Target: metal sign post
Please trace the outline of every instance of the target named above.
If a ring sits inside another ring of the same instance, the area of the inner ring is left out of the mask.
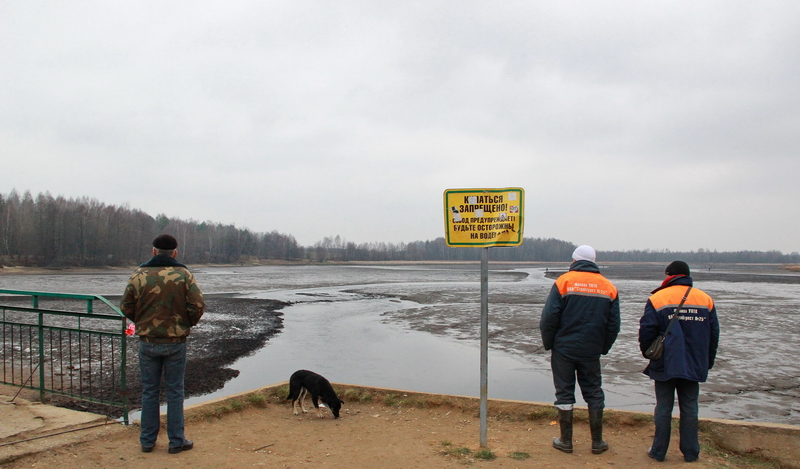
[[[480,366],[480,446],[483,447],[487,446],[488,387],[488,254],[489,248],[487,247],[482,249],[481,258],[481,321]]]
[[[487,447],[488,387],[488,255],[489,247],[500,246],[518,246],[523,242],[524,191],[520,188],[504,188],[502,189],[456,189],[446,190],[444,194],[444,210],[446,238],[446,244],[451,247],[482,247],[480,280],[481,285],[480,364],[480,446]]]

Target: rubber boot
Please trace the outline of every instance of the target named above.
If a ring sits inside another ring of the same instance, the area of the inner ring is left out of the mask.
[[[588,409],[589,416],[590,430],[592,438],[592,454],[599,454],[609,449],[609,446],[607,442],[603,440],[602,436],[603,422],[603,409]]]
[[[560,438],[555,438],[553,442],[553,447],[565,453],[572,453],[573,451],[572,439],[573,429],[573,410],[563,410],[559,409],[559,421],[561,434]]]

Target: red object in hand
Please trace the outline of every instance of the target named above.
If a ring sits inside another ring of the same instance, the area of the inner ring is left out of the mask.
[[[134,323],[130,323],[127,327],[125,331],[126,335],[131,336],[133,336],[135,333],[135,325]]]

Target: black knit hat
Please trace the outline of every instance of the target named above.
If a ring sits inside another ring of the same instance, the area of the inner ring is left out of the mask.
[[[665,274],[669,276],[677,275],[681,275],[690,276],[690,270],[688,265],[686,262],[677,260],[673,262],[667,266],[665,270]]]
[[[153,247],[161,250],[168,251],[175,250],[178,246],[177,240],[173,236],[166,234],[162,234],[156,238],[153,242]]]

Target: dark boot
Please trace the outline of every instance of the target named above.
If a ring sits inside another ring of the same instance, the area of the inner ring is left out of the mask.
[[[588,409],[589,416],[590,430],[592,438],[592,454],[599,454],[609,449],[609,446],[607,442],[603,440],[602,436],[603,422],[603,409]]]
[[[559,420],[561,436],[560,438],[555,438],[553,442],[553,447],[566,453],[572,453],[573,451],[572,439],[573,429],[573,410],[563,410],[559,409]]]

